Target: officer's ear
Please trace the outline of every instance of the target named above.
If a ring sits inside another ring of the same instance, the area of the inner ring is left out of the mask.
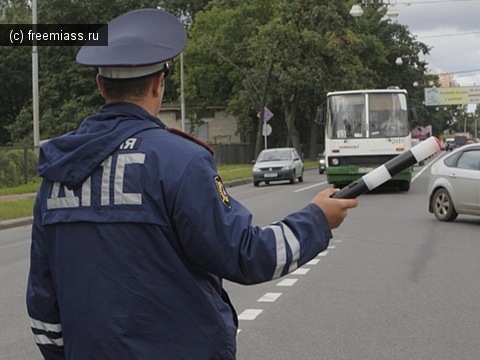
[[[165,73],[161,72],[154,77],[151,88],[155,97],[159,96],[163,96],[164,86],[164,74]]]
[[[105,99],[106,99],[104,83],[103,84],[102,78],[100,74],[97,74],[96,76],[96,80],[97,86],[100,92],[102,97]]]

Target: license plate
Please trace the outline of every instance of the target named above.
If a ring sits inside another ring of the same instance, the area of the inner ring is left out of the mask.
[[[276,173],[268,173],[264,174],[265,179],[266,178],[271,178],[276,177],[279,175]]]
[[[372,167],[362,167],[364,168],[359,168],[358,171],[360,173],[367,173],[375,169]]]

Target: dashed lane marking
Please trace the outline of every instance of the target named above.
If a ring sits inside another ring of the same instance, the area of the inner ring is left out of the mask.
[[[257,300],[259,302],[273,302],[277,300],[282,294],[283,293],[267,293],[262,296],[262,297]]]
[[[263,309],[247,309],[238,315],[238,320],[243,320],[248,321],[255,320],[263,311]],[[259,302],[275,302],[283,294],[280,292],[267,292],[256,301]],[[299,280],[296,278],[285,278],[277,283],[277,286],[288,287],[292,286]],[[319,257],[323,257],[327,255],[330,251],[326,250],[317,255],[317,257],[311,260],[304,265],[309,265],[313,266],[318,264],[320,261]],[[307,267],[301,267],[292,272],[291,275],[306,275],[311,269]],[[343,241],[336,239],[331,241],[331,243],[339,243]],[[335,249],[335,245],[329,245],[327,249]],[[239,328],[237,330],[237,335],[243,330]]]
[[[239,320],[255,320],[256,317],[262,312],[263,312],[263,309],[247,309],[241,313],[238,317]]]
[[[303,275],[307,274],[310,270],[311,269],[307,268],[302,267],[297,269],[290,274],[295,275]]]
[[[284,286],[288,287],[289,286],[293,286],[298,280],[299,279],[292,278],[288,278],[280,281],[277,285],[278,286]]]

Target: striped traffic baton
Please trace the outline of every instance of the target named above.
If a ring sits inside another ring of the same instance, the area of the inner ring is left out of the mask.
[[[404,170],[418,162],[422,161],[434,154],[441,149],[441,142],[435,137],[429,137],[428,139],[415,146],[409,150],[397,156],[366,174],[361,178],[349,184],[333,195],[334,198],[354,198],[381,185],[389,180],[398,173]]]

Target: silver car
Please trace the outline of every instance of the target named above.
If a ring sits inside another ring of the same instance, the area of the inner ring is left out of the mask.
[[[429,200],[429,212],[434,214],[439,221],[452,221],[456,219],[459,214],[480,215],[480,144],[470,144],[456,149],[450,154],[438,160],[432,165],[428,188]]]
[[[274,148],[263,150],[259,155],[253,167],[253,180],[254,186],[259,186],[259,183],[263,181],[267,184],[273,181],[277,181],[288,180],[292,185],[297,178],[299,182],[303,182],[303,177],[304,165],[298,153],[295,148]]]

